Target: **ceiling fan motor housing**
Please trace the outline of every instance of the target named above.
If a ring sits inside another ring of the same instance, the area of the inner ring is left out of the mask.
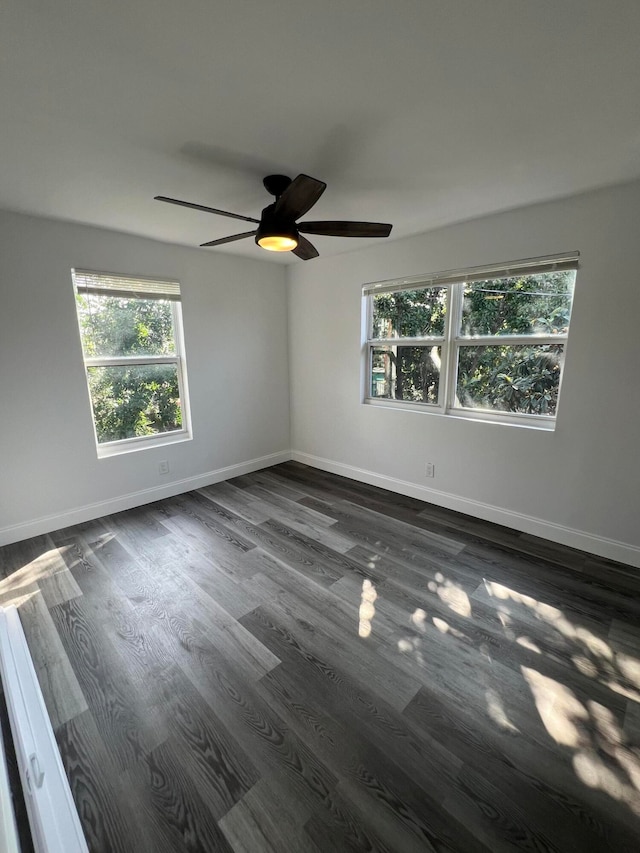
[[[260,245],[260,240],[266,237],[287,237],[296,242],[296,245],[299,240],[299,233],[295,223],[289,218],[278,217],[275,213],[276,202],[263,209],[260,222],[255,235],[255,240],[256,244]]]

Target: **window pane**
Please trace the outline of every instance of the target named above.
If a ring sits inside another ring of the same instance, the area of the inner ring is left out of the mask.
[[[428,287],[423,289],[373,295],[373,338],[414,337],[443,336],[445,328],[446,302],[447,289],[442,287]]]
[[[441,348],[437,346],[424,347],[420,346],[384,346],[371,348],[371,397],[437,404],[441,363]]]
[[[459,348],[456,406],[549,416],[554,416],[556,411],[564,345],[483,346],[464,346]]]
[[[559,272],[472,282],[465,285],[464,291],[461,335],[466,336],[512,334],[566,334],[568,330],[575,277],[575,271]]]
[[[98,442],[102,443],[140,436],[147,436],[182,429],[182,415],[176,364],[153,364],[130,366],[88,367],[88,375]]]
[[[162,300],[133,299],[90,294],[77,294],[77,302],[84,353],[86,358],[140,355],[169,355],[176,354],[173,327],[172,302]]]

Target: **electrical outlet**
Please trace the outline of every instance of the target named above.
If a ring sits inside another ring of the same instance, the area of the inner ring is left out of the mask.
[[[164,474],[168,474],[170,469],[169,466],[169,462],[166,460],[164,460],[159,463],[158,468],[159,474],[163,475]]]
[[[425,474],[427,478],[434,478],[435,476],[435,466],[432,462],[427,462],[426,465],[426,469]]]

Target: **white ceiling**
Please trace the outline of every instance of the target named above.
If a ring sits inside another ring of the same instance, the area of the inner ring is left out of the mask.
[[[278,0],[57,0],[3,0],[0,20],[0,207],[106,227],[191,246],[247,229],[244,223],[153,201],[158,193],[254,216],[270,201],[260,181],[268,172],[309,173],[329,184],[310,217],[392,221],[392,239],[495,211],[640,177],[640,2],[636,0]],[[322,256],[364,246],[367,241],[314,237]],[[263,252],[249,239],[217,250],[280,261],[293,259]]]

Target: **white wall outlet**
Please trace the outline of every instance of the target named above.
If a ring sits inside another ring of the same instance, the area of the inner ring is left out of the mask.
[[[170,470],[169,463],[167,460],[162,460],[164,461],[159,462],[158,468],[159,474],[163,475],[164,474],[168,474]]]
[[[425,474],[427,478],[434,478],[435,476],[435,466],[432,462],[427,462],[426,465],[426,469]]]

